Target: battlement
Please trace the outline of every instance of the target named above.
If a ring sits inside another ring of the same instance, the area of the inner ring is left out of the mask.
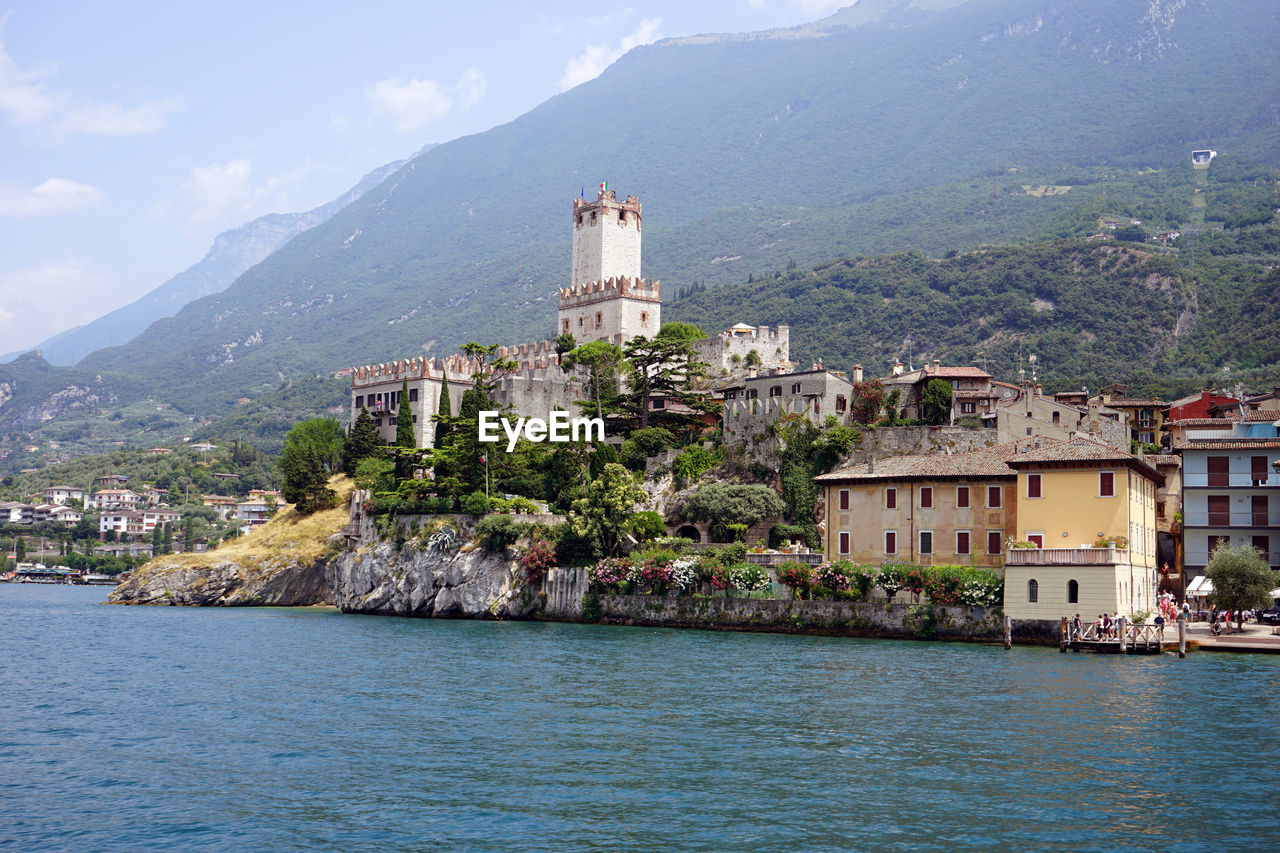
[[[625,298],[661,303],[661,282],[625,276],[617,276],[559,289],[559,308],[562,310],[616,298]]]
[[[452,383],[467,383],[480,364],[476,360],[461,354],[455,354],[442,359],[418,356],[380,363],[349,368],[353,388],[361,388],[372,385],[418,379],[447,379]]]
[[[620,212],[624,215],[620,221],[627,222],[626,214],[631,214],[630,221],[639,229],[641,221],[642,207],[636,196],[629,194],[623,202],[617,201],[615,192],[611,190],[599,191],[597,199],[589,201],[584,198],[576,198],[573,202],[574,227],[583,227],[597,221],[607,212],[612,212],[616,218]]]

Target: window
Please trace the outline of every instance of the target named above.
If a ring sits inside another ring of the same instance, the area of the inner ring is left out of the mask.
[[[660,410],[665,408],[665,398],[657,397],[652,400],[651,410]]]
[[[955,553],[958,555],[968,555],[971,551],[970,531],[966,530],[956,531],[956,548]]]
[[[839,492],[839,510],[848,510],[850,505],[849,500],[849,495],[850,493],[848,489],[841,489]]]
[[[933,491],[932,487],[922,487],[920,490],[920,506],[923,508],[932,508],[933,504]]]
[[[990,530],[987,533],[987,555],[999,555],[1002,551],[1002,531]]]
[[[1034,579],[1030,579],[1028,582],[1028,603],[1038,603],[1038,582]]]
[[[1265,484],[1268,479],[1268,458],[1265,456],[1251,456],[1251,478],[1252,484],[1256,486]]]
[[[1216,487],[1220,488],[1229,486],[1229,457],[1223,456],[1212,456],[1207,458],[1207,470],[1208,474],[1207,483],[1208,487]]]
[[[839,534],[839,555],[846,555],[850,554],[850,533],[846,531],[841,531]]]
[[[1073,579],[1068,581],[1067,586],[1067,604],[1079,604],[1079,582]]]
[[[1052,413],[1052,423],[1056,425],[1060,423],[1060,414],[1057,410]]]
[[[1230,525],[1230,496],[1215,496],[1211,495],[1207,497],[1208,519],[1208,525],[1221,527]]]
[[[758,393],[758,389],[749,389],[744,392],[744,397],[747,399],[757,399]]]
[[[1257,527],[1265,527],[1269,526],[1269,497],[1266,495],[1256,495],[1251,497],[1251,504],[1252,526]]]
[[[896,509],[896,488],[890,487],[885,490],[885,505],[886,509]]]
[[[885,555],[891,555],[896,554],[896,531],[885,531]]]
[[[393,415],[390,419],[390,425],[395,426],[398,422],[398,418],[394,416]]]
[[[1210,556],[1220,548],[1229,548],[1230,544],[1230,536],[1209,536],[1209,552]]]
[[[602,312],[597,312],[595,316],[595,329],[601,329],[603,322],[603,316]]]
[[[1259,551],[1265,561],[1270,561],[1270,555],[1269,536],[1265,535],[1254,535],[1251,542],[1253,548]]]
[[[357,409],[362,408],[364,404],[364,399],[363,395],[360,395],[355,398],[355,402],[354,407]]]
[[[624,210],[620,210],[618,214],[618,220],[620,224],[626,224],[626,214]]]
[[[737,393],[736,391],[727,391],[724,397],[728,400],[736,399]]]
[[[641,312],[641,325],[647,325],[648,316],[648,312]]]
[[[1099,497],[1115,497],[1115,474],[1111,471],[1101,471],[1099,474]]]
[[[801,383],[793,383],[791,386],[791,394],[799,394],[801,390]]]
[[[1027,475],[1027,498],[1039,498],[1042,496],[1041,485],[1041,474],[1035,473]]]
[[[1044,534],[1042,533],[1029,533],[1026,540],[1032,543],[1038,548],[1044,548],[1043,544]]]
[[[778,397],[782,396],[782,388],[780,385],[776,385],[769,388],[769,397]]]
[[[919,538],[919,550],[920,554],[924,555],[933,553],[933,532],[928,530],[921,530]]]
[[[957,486],[956,499],[956,506],[959,508],[969,508],[970,504],[970,494],[968,486]]]
[[[1002,486],[987,486],[987,507],[993,509],[1002,507]]]
[[[975,403],[968,401],[961,403],[961,410],[962,414],[973,414],[975,411]]]
[[[841,413],[846,412],[847,404],[846,398],[842,395],[837,395],[835,406],[836,412]]]
[[[418,401],[419,397],[419,391],[416,387],[409,390],[409,402],[414,402]]]

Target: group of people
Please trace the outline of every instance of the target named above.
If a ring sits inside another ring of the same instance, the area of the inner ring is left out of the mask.
[[[1097,639],[1118,639],[1120,629],[1120,618],[1118,612],[1113,614],[1099,614],[1094,624],[1096,629],[1095,635]],[[1082,639],[1084,635],[1083,625],[1080,614],[1076,613],[1071,624],[1071,639],[1076,640]],[[1162,641],[1166,621],[1165,610],[1161,609],[1157,612],[1153,622],[1156,628],[1158,638]],[[1140,627],[1136,624],[1131,624],[1129,632],[1130,639],[1136,639]],[[1175,605],[1171,613],[1171,619],[1178,618],[1179,613]],[[1182,612],[1184,619],[1187,612],[1185,603]]]

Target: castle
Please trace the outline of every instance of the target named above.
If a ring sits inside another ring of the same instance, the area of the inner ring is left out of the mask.
[[[638,336],[653,337],[661,327],[661,282],[641,278],[642,208],[635,195],[619,202],[614,192],[602,187],[594,201],[580,198],[573,200],[570,284],[558,290],[557,334],[572,334],[578,345],[600,339],[620,346]],[[453,412],[460,410],[461,399],[479,365],[466,355],[456,354],[441,358],[416,356],[351,368],[351,420],[367,407],[384,441],[393,442],[399,417],[412,416],[417,446],[430,446],[434,440],[434,422],[446,381]],[[515,360],[519,369],[501,376],[493,396],[498,406],[510,406],[516,414],[541,418],[557,408],[577,412],[575,404],[588,396],[580,374],[563,372],[553,339],[527,344],[499,347],[495,358]],[[714,378],[732,375],[746,364],[780,368],[788,365],[787,327],[771,330],[741,325],[698,342],[697,350]],[[399,399],[407,379],[408,400]]]

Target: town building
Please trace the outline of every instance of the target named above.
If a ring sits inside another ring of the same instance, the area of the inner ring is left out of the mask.
[[[84,490],[76,487],[66,486],[52,486],[41,491],[41,496],[46,503],[63,505],[69,500],[75,500],[83,502],[84,498]]]
[[[110,510],[121,509],[134,509],[138,507],[141,501],[141,497],[133,491],[126,489],[105,489],[89,495],[85,502],[86,509]]]
[[[1153,611],[1158,583],[1156,521],[1156,499],[1163,477],[1153,466],[1136,456],[1088,439],[1030,448],[1007,463],[1017,472],[1016,520],[1019,543],[1006,552],[1004,612],[1013,619],[1056,620],[1079,612],[1087,619],[1102,613]]]
[[[1025,439],[968,453],[895,456],[837,470],[815,478],[824,497],[823,547],[826,560],[848,560],[861,564],[901,561],[922,565],[951,564],[999,569],[1004,563],[1005,541],[1016,534],[1017,524],[1015,490],[1016,474],[1008,463],[1032,443]],[[1047,445],[1053,440],[1033,439]]]
[[[1232,423],[1229,433],[1217,428],[1194,428],[1186,430],[1184,439],[1173,448],[1182,457],[1182,539],[1184,581],[1202,574],[1214,550],[1223,545],[1250,545],[1257,549],[1274,569],[1280,569],[1280,474],[1272,465],[1280,457],[1280,435],[1276,423],[1264,419]]]
[[[816,366],[809,371],[759,375],[722,389],[724,442],[735,445],[767,431],[769,425],[788,414],[801,415],[819,426],[830,416],[843,422],[847,418],[853,395],[853,384],[836,372]]]
[[[220,519],[225,520],[230,516],[234,515],[235,511],[236,501],[233,497],[221,495],[204,495],[201,499],[202,505],[214,508],[217,512]]]
[[[694,349],[698,360],[703,363],[713,388],[729,387],[745,379],[768,373],[786,373],[795,367],[790,360],[789,341],[789,326],[783,325],[773,329],[764,325],[755,327],[740,322],[729,329],[695,342]]]
[[[887,392],[900,391],[899,411],[902,417],[911,420],[924,419],[923,396],[929,383],[940,379],[952,388],[952,419],[957,420],[968,417],[979,417],[994,412],[1001,399],[1001,392],[992,388],[992,377],[981,368],[966,366],[944,366],[937,360],[918,369],[904,370],[900,362],[894,365],[890,376],[881,380]]]
[[[1145,444],[1160,444],[1165,440],[1164,421],[1168,403],[1155,398],[1132,398],[1127,396],[1128,387],[1119,383],[1112,383],[1101,390],[1091,401],[1096,401],[1106,407],[1124,412],[1127,416],[1130,429],[1130,440]]]

